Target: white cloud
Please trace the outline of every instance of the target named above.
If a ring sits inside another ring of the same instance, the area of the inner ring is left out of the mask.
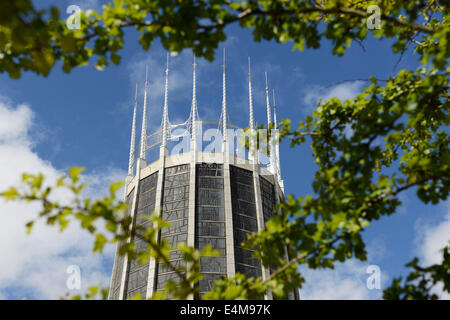
[[[379,238],[367,243],[368,261],[361,261],[354,259],[348,260],[343,263],[336,263],[334,269],[309,269],[302,267],[300,270],[306,281],[303,287],[300,291],[300,298],[306,300],[356,300],[381,299],[382,295],[382,291],[390,276],[380,263],[385,259],[388,255],[385,239]],[[373,273],[367,271],[369,266],[374,265],[380,267],[380,279],[381,289],[367,289],[367,280]]]
[[[0,109],[0,141],[15,140],[19,140],[23,142],[26,137],[28,128],[29,128],[32,120],[32,113],[28,106],[24,105],[20,105],[14,110],[4,107]]]
[[[333,87],[328,91],[327,91],[323,97],[326,100],[335,97],[341,99],[339,100],[344,100],[351,99],[358,95],[360,92],[363,85],[363,82],[355,81],[356,82],[351,82],[343,83]]]
[[[423,260],[424,265],[429,265],[443,262],[442,261],[442,254],[441,250],[445,245],[449,244],[450,238],[450,202],[447,205],[447,212],[442,221],[438,224],[433,226],[431,225],[427,225],[422,228],[418,228],[419,235],[418,235],[421,240],[421,244],[419,248],[419,253]]]
[[[0,257],[0,298],[30,298],[53,299],[63,296],[67,292],[66,283],[68,275],[66,271],[68,266],[73,264],[81,266],[81,293],[86,287],[101,283],[106,287],[109,283],[111,264],[114,248],[109,245],[102,255],[95,255],[91,253],[93,241],[92,237],[75,223],[61,234],[57,228],[47,226],[43,222],[37,223],[31,234],[27,236],[25,230],[25,223],[36,217],[39,210],[39,205],[13,202],[6,202],[0,198]],[[49,181],[54,181],[62,172],[54,167],[51,163],[41,158],[32,148],[33,112],[29,106],[23,104],[13,108],[10,102],[2,101],[0,107],[0,190],[4,190],[10,186],[18,183],[22,172],[35,173],[42,172]],[[107,190],[107,181],[112,180],[119,180],[124,177],[125,173],[113,168],[108,168],[105,173],[86,174],[85,178],[90,185],[88,195],[95,197]],[[57,200],[68,201],[66,194],[57,194]],[[80,293],[72,290],[71,294]]]
[[[443,256],[441,251],[450,241],[450,202],[446,202],[446,211],[444,217],[438,224],[432,225],[424,223],[423,219],[416,220],[416,250],[420,260],[420,265],[425,266],[442,263]],[[442,291],[442,286],[437,286],[434,291],[443,299],[450,300],[450,294]]]
[[[302,274],[305,278],[306,282],[300,292],[301,299],[306,300],[356,300],[377,299],[381,299],[382,290],[376,289],[368,290],[366,283],[371,274],[365,272],[370,263],[353,260],[349,260],[344,263],[340,263],[336,264],[335,269],[320,269],[316,270],[306,269],[301,269]],[[381,269],[381,284],[386,280],[386,276]]]
[[[308,114],[312,112],[315,108],[319,99],[325,101],[331,98],[337,98],[343,101],[356,97],[361,91],[365,82],[357,81],[351,82],[345,82],[328,88],[319,86],[310,86],[306,88],[303,92],[304,96],[303,101],[307,108],[304,112]]]
[[[358,94],[362,92],[364,82],[360,81],[353,81],[349,82],[345,82],[331,87],[311,86],[307,87],[303,92],[303,102],[306,107],[301,110],[306,115],[310,115],[316,109],[318,101],[326,101],[332,98],[337,98],[343,101],[355,98]],[[344,133],[348,139],[353,135],[353,131],[350,125],[347,125],[344,131]]]

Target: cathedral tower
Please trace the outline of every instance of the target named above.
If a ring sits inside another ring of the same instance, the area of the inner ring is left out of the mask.
[[[275,214],[273,206],[283,198],[284,187],[281,175],[278,144],[268,141],[269,157],[255,150],[255,144],[250,138],[250,149],[243,152],[234,147],[237,136],[236,132],[242,133],[242,129],[229,123],[227,100],[225,50],[222,69],[222,112],[219,121],[214,123],[201,121],[198,114],[196,85],[197,77],[197,64],[194,56],[193,71],[192,100],[190,113],[186,123],[172,124],[169,120],[169,57],[166,62],[164,100],[161,127],[149,135],[147,131],[147,112],[152,106],[148,106],[148,96],[151,92],[146,68],[141,134],[139,147],[135,148],[137,101],[137,85],[134,103],[128,174],[125,189],[125,200],[129,206],[128,212],[133,218],[133,226],[149,224],[147,220],[140,219],[140,215],[150,215],[156,210],[166,220],[171,222],[171,226],[160,231],[158,238],[164,239],[174,246],[181,241],[200,249],[209,243],[221,256],[201,258],[203,278],[199,283],[200,295],[210,290],[214,280],[220,277],[232,277],[238,272],[251,276],[269,277],[270,273],[253,255],[253,251],[242,248],[241,244],[249,234],[263,229],[267,220]],[[149,297],[157,290],[161,289],[169,278],[175,278],[175,273],[164,268],[153,259],[142,265],[116,253],[110,288],[109,299],[126,299],[140,293],[143,298]],[[213,152],[202,145],[205,125],[214,126],[221,141]],[[251,74],[249,57],[248,85],[250,134],[255,132]],[[187,140],[188,149],[174,154],[170,152],[170,144],[181,138]],[[272,109],[270,105],[268,81],[266,73],[266,101],[267,125],[272,124]],[[145,248],[143,241],[136,235],[128,241],[134,241],[137,248]],[[146,159],[146,154],[159,148],[158,159]],[[174,250],[171,255],[172,263],[184,263]],[[298,299],[298,292],[292,292],[288,299]],[[262,164],[261,157],[266,157],[266,165]],[[272,299],[270,292],[264,299]],[[173,133],[181,128],[182,134]],[[274,110],[274,119],[276,122],[276,110]]]

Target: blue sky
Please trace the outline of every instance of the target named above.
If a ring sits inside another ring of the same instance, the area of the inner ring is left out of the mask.
[[[137,33],[127,29],[121,64],[98,71],[91,65],[74,69],[70,74],[63,73],[59,63],[46,79],[27,72],[18,80],[12,80],[4,73],[0,77],[0,190],[17,181],[21,171],[42,171],[52,178],[71,166],[86,166],[85,178],[92,185],[86,194],[96,197],[105,192],[107,183],[124,177],[127,170],[133,97],[136,81],[142,89],[145,74],[145,64],[149,64],[150,97],[148,122],[154,130],[160,123],[163,98],[165,52],[159,43],[155,43],[147,53],[143,51],[137,41]],[[278,119],[287,118],[300,121],[313,110],[317,99],[330,97],[351,98],[363,88],[366,83],[354,81],[328,87],[338,81],[370,77],[387,78],[404,68],[413,69],[418,66],[417,57],[411,50],[405,54],[395,70],[392,70],[400,56],[392,54],[389,41],[365,40],[363,48],[355,43],[342,58],[332,56],[330,44],[323,40],[320,50],[292,51],[290,44],[277,44],[273,42],[254,43],[249,31],[234,26],[227,28],[228,40],[219,48],[215,62],[198,61],[197,91],[199,113],[202,120],[215,121],[220,117],[221,95],[221,48],[227,47],[227,96],[230,122],[243,127],[248,123],[247,58],[251,55],[255,117],[258,123],[265,123],[264,71],[269,73],[269,86],[277,91]],[[5,221],[0,227],[0,255],[10,258],[0,260],[0,299],[23,298],[54,298],[65,294],[66,268],[72,264],[81,265],[83,287],[100,282],[107,285],[112,266],[113,247],[109,247],[102,256],[89,254],[92,239],[75,227],[62,235],[45,227],[38,228],[35,233],[26,238],[21,226],[38,209],[23,205],[0,203],[0,214]],[[404,264],[417,255],[429,263],[437,262],[436,250],[449,240],[450,219],[448,202],[435,206],[422,204],[411,190],[401,196],[403,204],[396,214],[376,222],[363,233],[369,249],[369,261],[352,261],[339,265],[332,271],[304,271],[308,281],[301,298],[350,298],[379,299],[382,291],[366,289],[366,266],[377,264],[382,271],[382,288],[392,281],[392,277],[405,274]],[[184,51],[177,56],[170,59],[169,92],[169,116],[172,122],[181,122],[188,117],[192,96],[192,52]],[[281,165],[286,192],[299,196],[311,192],[312,177],[315,169],[308,144],[292,149],[284,142],[280,148]],[[56,3],[64,8],[70,4],[79,4],[83,9],[98,8],[101,1],[71,1],[44,1],[39,4]],[[138,111],[140,116],[142,105],[142,90],[139,92]]]

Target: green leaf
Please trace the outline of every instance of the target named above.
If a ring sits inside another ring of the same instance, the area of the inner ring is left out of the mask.
[[[107,242],[107,238],[102,234],[98,233],[95,235],[95,239],[93,251],[94,253],[97,252],[102,252],[102,251],[104,247]]]
[[[19,196],[19,194],[16,188],[12,187],[11,186],[8,190],[1,193],[0,192],[0,196],[4,197],[7,200],[13,200]]]
[[[121,57],[119,55],[115,54],[111,54],[111,58],[110,56],[111,62],[112,62],[116,65],[119,65],[121,61]]]
[[[73,167],[69,169],[69,175],[71,178],[73,182],[75,182],[79,181],[79,177],[81,173],[86,169],[82,167]]]
[[[26,223],[26,230],[27,228],[26,233],[29,234],[30,234],[35,222],[36,221],[28,221],[30,222]]]

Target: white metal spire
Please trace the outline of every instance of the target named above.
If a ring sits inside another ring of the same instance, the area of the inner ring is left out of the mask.
[[[197,102],[196,93],[196,65],[197,67],[195,54],[194,53],[193,72],[193,92],[192,97],[191,116],[192,126],[191,130],[192,130],[191,134],[191,138],[195,140],[197,139],[196,120],[197,122],[198,116]]]
[[[272,123],[271,116],[271,111],[270,107],[269,96],[268,81],[267,72],[265,72],[266,86],[266,99],[267,119],[267,123],[268,131],[270,128],[270,124]],[[275,166],[275,154],[273,146],[273,137],[270,137],[269,141],[268,142],[269,146],[270,164],[269,168],[273,175],[274,174],[276,173]]]
[[[226,142],[227,140],[227,118],[228,120],[227,113],[226,94],[226,73],[225,54],[225,49],[224,47],[223,54],[223,91],[222,110],[222,123],[223,129],[222,127],[223,135],[223,141]]]
[[[274,128],[277,129],[277,123],[276,106],[275,93],[275,89],[272,90],[273,101],[274,117]]]
[[[146,142],[147,141],[146,122],[147,95],[148,85],[148,65],[146,65],[146,76],[144,90],[144,98],[143,111],[142,128],[141,135],[140,154],[140,158],[144,160],[145,160]]]
[[[249,81],[248,85],[249,89],[249,125],[250,129],[254,129],[254,121],[253,106],[252,89],[251,74],[250,57],[248,57],[248,75]]]
[[[137,99],[138,85],[136,82],[136,89],[134,103],[134,107],[132,125],[132,129],[130,147],[129,164],[128,171],[128,175],[132,175],[133,171],[133,166],[135,149],[135,145],[136,127],[136,123],[137,103]]]
[[[248,58],[248,76],[249,80],[248,84],[249,104],[249,123],[250,133],[249,137],[250,141],[249,147],[249,159],[255,161],[257,164],[258,160],[258,152],[256,148],[257,144],[256,141],[257,137],[254,130],[255,126],[254,116],[253,109],[252,85],[251,78],[251,70],[250,55]]]
[[[164,106],[163,110],[162,131],[162,147],[166,147],[166,141],[167,143],[169,122],[168,119],[168,85],[169,65],[169,54],[167,53],[166,69],[165,71],[166,75],[165,84],[165,89]]]
[[[272,123],[271,118],[271,114],[269,98],[268,80],[267,72],[265,72],[266,88],[265,87],[266,93],[266,102],[267,118],[267,122],[268,126]]]
[[[279,139],[278,131],[276,134],[277,140],[275,140],[276,145],[275,146],[275,153],[277,169],[278,178],[281,179],[281,168],[280,164],[279,145]],[[277,121],[276,106],[275,91],[273,88],[273,98],[274,118],[274,129],[277,130],[278,128]]]

